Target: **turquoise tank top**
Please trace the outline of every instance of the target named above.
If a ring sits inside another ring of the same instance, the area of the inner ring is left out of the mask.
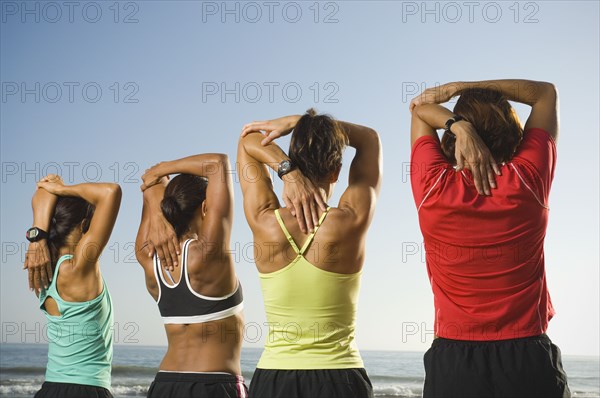
[[[47,317],[48,360],[45,380],[50,382],[71,383],[103,387],[109,389],[111,385],[111,366],[113,351],[113,310],[111,297],[104,280],[102,293],[92,300],[83,302],[69,302],[62,299],[57,290],[57,282],[60,266],[65,260],[72,259],[73,255],[64,255],[58,260],[50,286],[39,294],[40,308]],[[48,314],[45,309],[44,304],[47,297],[51,297],[56,301],[61,315],[55,316]]]

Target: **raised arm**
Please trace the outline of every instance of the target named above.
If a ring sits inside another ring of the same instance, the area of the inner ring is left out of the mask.
[[[75,249],[74,260],[75,268],[81,270],[81,272],[89,272],[93,270],[103,250],[109,239],[115,223],[118,214],[121,198],[121,190],[118,184],[110,183],[87,183],[72,185],[63,185],[62,182],[41,180],[38,184],[38,187],[59,196],[68,196],[79,197],[87,201],[95,207],[94,213],[88,230],[83,236]]]
[[[371,222],[381,185],[383,164],[381,142],[376,131],[367,127],[347,122],[338,121],[348,136],[348,145],[355,148],[356,152],[350,167],[348,186],[340,199],[338,208],[350,210],[354,214],[355,226],[363,230]]]
[[[47,239],[42,239],[38,241],[30,243],[27,251],[24,266],[28,271],[29,290],[36,290],[36,294],[40,292],[42,288],[47,288],[52,279],[53,274],[50,254]],[[32,199],[33,221],[33,226],[38,228],[49,233],[50,224],[57,200],[57,196],[43,189],[37,188]]]
[[[147,187],[151,187],[163,178],[172,174],[187,174],[201,176],[208,180],[206,195],[206,213],[201,224],[202,236],[207,240],[206,244],[228,244],[230,238],[233,219],[233,189],[232,174],[228,157],[224,154],[211,153],[195,155],[173,161],[161,162],[147,171],[142,178],[145,182],[141,189],[148,191]]]
[[[489,89],[501,92],[509,100],[525,104],[533,107],[525,125],[525,131],[529,128],[539,128],[547,131],[552,138],[556,140],[558,136],[559,125],[558,116],[558,94],[556,88],[553,84],[546,82],[517,79],[502,79],[471,82],[454,82],[428,89],[412,101],[410,106],[411,110],[418,105],[430,103],[443,103],[469,89]]]
[[[262,217],[266,211],[276,209],[280,207],[279,201],[275,193],[270,175],[264,158],[272,155],[272,162],[277,162],[277,159],[284,159],[287,157],[282,153],[281,149],[274,144],[269,145],[269,151],[265,151],[262,157],[263,150],[260,149],[262,136],[258,133],[251,133],[240,139],[238,144],[237,161],[238,174],[243,196],[244,213],[252,230],[260,224]],[[258,160],[254,155],[258,154],[262,161]]]
[[[499,169],[488,148],[476,132],[470,122],[462,120],[452,124],[450,130],[456,137],[455,156],[457,163],[457,172],[465,167],[471,171],[475,186],[479,194],[491,195],[490,187],[495,189],[496,185],[494,173],[499,174]],[[413,145],[418,138],[428,135],[438,138],[436,130],[445,128],[446,121],[455,116],[452,112],[440,105],[434,104],[424,104],[415,106],[412,111],[411,134],[411,144]]]
[[[267,121],[253,122],[244,126],[238,147],[238,170],[244,196],[244,206],[246,217],[251,224],[257,222],[265,210],[280,208],[277,197],[273,190],[272,182],[268,170],[268,166],[276,173],[280,162],[291,160],[282,149],[272,141],[279,137],[289,134],[296,125],[301,116],[295,115]],[[310,180],[303,175],[297,168],[282,177],[284,184],[283,201],[297,219],[300,229],[305,233],[314,228],[318,223],[319,215],[318,208],[325,212],[326,208],[324,193],[319,191]],[[258,133],[262,131],[266,132],[264,138]]]
[[[173,228],[164,217],[160,208],[160,203],[163,199],[165,187],[169,179],[165,177],[156,184],[148,188],[143,191],[143,203],[141,220],[136,239],[136,258],[141,265],[146,266],[152,262],[152,256],[156,252],[163,265],[171,270],[178,264],[177,260],[179,252],[178,240]]]

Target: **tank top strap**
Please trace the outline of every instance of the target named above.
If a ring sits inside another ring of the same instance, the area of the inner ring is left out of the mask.
[[[321,226],[325,219],[328,213],[331,208],[329,206],[323,213],[320,218],[318,223],[313,232],[309,235],[301,249],[299,253],[300,255],[304,255],[304,253],[310,245],[311,244],[313,239],[319,228]]]
[[[74,257],[72,254],[67,254],[60,257],[57,261],[54,270],[52,279],[49,284],[48,289],[43,289],[39,297],[41,306],[47,297],[51,294],[57,294],[57,289],[56,287],[58,276],[60,265],[65,261],[70,260]]]
[[[288,241],[294,250],[297,254],[302,254],[293,238],[287,229],[282,219],[280,214],[279,209],[275,209],[275,215],[280,226]]]
[[[187,262],[187,258],[189,245],[191,241],[196,240],[191,238],[186,240],[182,246],[181,267],[181,271],[180,275],[179,282],[176,283],[173,277],[169,271],[165,269],[171,280],[174,285],[179,286],[181,281],[182,276],[184,279],[188,271]],[[175,286],[167,285],[164,280],[164,276],[160,260],[156,252],[153,257],[154,269],[155,276],[159,284],[163,284],[169,287],[173,288]]]
[[[54,275],[58,275],[60,265],[65,261],[73,259],[73,254],[68,254],[61,256],[57,261],[54,271]],[[53,277],[53,279],[51,283],[55,283],[55,282],[57,279],[57,277]]]

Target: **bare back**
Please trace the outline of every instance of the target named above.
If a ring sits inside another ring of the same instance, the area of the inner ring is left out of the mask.
[[[331,208],[320,226],[304,256],[311,264],[326,271],[344,274],[352,274],[360,271],[364,263],[366,228],[362,231],[357,231],[352,220],[352,214],[342,209],[336,208]],[[263,215],[264,222],[252,226],[255,245],[255,259],[258,270],[262,273],[274,272],[285,267],[295,258],[296,254],[277,221],[273,210]],[[279,210],[284,224],[298,246],[302,246],[310,235],[302,233],[296,219],[286,207]]]
[[[242,374],[239,363],[243,329],[243,314],[239,312],[226,318],[212,321],[198,323],[164,324],[168,342],[168,349],[160,366],[160,370],[172,371],[225,372],[233,374]],[[224,297],[234,292],[238,285],[231,256],[220,248],[206,245],[196,240],[190,242],[187,259],[183,259],[184,251],[182,250],[179,260],[180,266],[170,273],[161,266],[162,279],[167,285],[174,286],[187,282],[182,274],[184,261],[187,261],[189,284],[192,290],[200,295],[208,297]],[[142,264],[146,278],[147,290],[156,302],[159,298],[159,288],[154,260],[150,257]]]

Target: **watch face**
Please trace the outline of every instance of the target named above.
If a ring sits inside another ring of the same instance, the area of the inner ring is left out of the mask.
[[[278,176],[281,178],[288,173],[294,168],[290,160],[284,160],[279,164],[278,169]]]
[[[41,235],[41,229],[40,231],[37,227],[33,227],[26,231],[26,239],[32,242],[36,241],[38,237],[42,236]]]

